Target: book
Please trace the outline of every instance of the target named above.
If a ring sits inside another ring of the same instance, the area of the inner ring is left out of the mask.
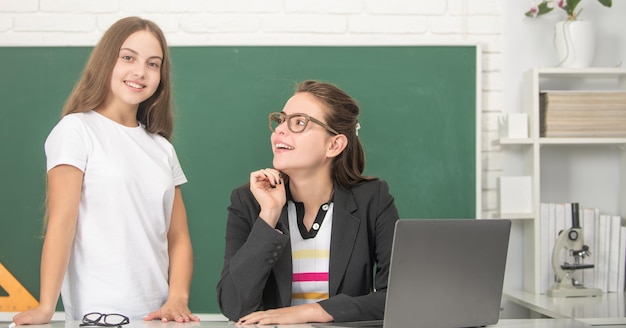
[[[626,91],[600,91],[556,90],[554,91],[541,91],[540,96],[540,106],[539,110],[540,122],[540,136],[545,137],[626,137]]]
[[[626,227],[620,224],[620,234],[619,248],[618,277],[618,281],[617,292],[620,293],[624,292],[626,284]],[[621,216],[620,218],[620,222],[621,224]]]
[[[551,260],[551,256],[554,246],[555,234],[550,233],[555,230],[550,228],[554,226],[554,204],[550,203],[540,203],[540,271],[540,284],[539,289],[542,294],[547,293],[548,289],[552,286],[554,279],[550,278],[554,276]]]
[[[596,267],[596,287],[600,289],[604,292],[607,292],[608,288],[608,278],[609,256],[610,234],[610,215],[601,214],[597,221],[597,232],[596,237],[598,241],[598,261]]]
[[[606,108],[626,108],[626,91],[622,90],[540,90],[540,98],[541,104],[545,107],[562,106],[560,107],[571,106],[582,106]]]
[[[619,255],[621,224],[621,218],[618,216],[608,216],[609,220],[609,242],[608,269],[607,288],[607,292],[618,292],[619,259]]]
[[[565,227],[565,211],[566,203],[554,203],[554,221],[550,229],[550,233],[552,237],[550,241],[550,261],[552,261],[552,250],[556,244],[556,240],[558,239],[561,232]],[[550,285],[556,281],[556,272],[555,274],[554,269],[551,264],[548,271],[550,276]],[[561,251],[559,254],[559,258],[558,263],[564,263],[567,256],[566,252]]]

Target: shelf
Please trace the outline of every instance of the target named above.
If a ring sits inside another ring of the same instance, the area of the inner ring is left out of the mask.
[[[539,144],[554,144],[573,145],[596,144],[600,145],[605,144],[626,144],[626,138],[547,138],[543,137],[538,139]]]
[[[528,144],[528,145],[533,143],[533,140],[529,138],[503,138],[499,139],[499,144],[504,145],[521,145]]]
[[[583,319],[588,323],[592,325],[613,326],[626,324],[626,316],[623,304],[625,299],[625,293],[604,293],[600,296],[596,297],[586,297],[554,298],[543,295],[535,294],[515,289],[503,290],[503,298],[515,303],[534,312],[553,318],[572,318]]]
[[[597,145],[609,145],[614,144],[619,145],[626,144],[626,138],[545,138],[543,137],[538,139],[538,144],[551,144],[574,145],[596,144]],[[514,138],[500,138],[497,143],[501,145],[533,145],[533,140],[529,138],[523,138],[518,139]]]
[[[499,213],[499,218],[503,219],[522,220],[531,220],[534,218],[534,214],[532,213]]]
[[[542,68],[536,68],[538,74],[540,74],[542,78],[552,78],[565,77],[574,79],[585,78],[614,77],[626,76],[626,69],[613,67],[605,67],[583,68],[569,68],[547,67]]]

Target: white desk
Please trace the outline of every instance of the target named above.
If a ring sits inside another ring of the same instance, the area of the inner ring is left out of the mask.
[[[625,305],[625,300],[624,293],[604,293],[600,296],[596,297],[559,298],[549,297],[544,294],[535,294],[519,290],[508,290],[503,293],[503,298],[530,310],[531,311],[552,318],[575,318],[581,321],[594,325],[622,325],[626,326]]]
[[[589,328],[590,326],[581,322],[571,319],[501,319],[497,325],[488,326],[487,328],[580,328]],[[186,323],[179,323],[173,322],[163,323],[159,321],[154,321],[146,322],[139,320],[133,320],[130,324],[122,326],[124,328],[214,328],[235,328],[234,322],[216,321],[206,321]],[[17,326],[27,328],[79,328],[80,321],[70,321],[66,322],[60,321],[54,321],[50,324],[43,325]],[[310,328],[313,326],[306,324],[301,325],[270,325],[261,327],[292,328]],[[6,328],[9,322],[0,322],[0,328]],[[258,327],[256,326],[240,326],[243,327]]]

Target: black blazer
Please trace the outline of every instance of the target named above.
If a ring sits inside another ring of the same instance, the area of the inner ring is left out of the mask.
[[[393,236],[395,223],[398,219],[398,213],[386,182],[372,179],[348,190],[335,184],[329,267],[329,299],[318,302],[337,322],[383,319]],[[224,263],[220,280],[217,285],[218,303],[223,314],[235,322],[243,316],[255,311],[291,306],[292,263],[288,224],[287,206],[284,207],[276,227],[282,234],[258,218],[260,208],[247,184],[232,191],[227,224]]]

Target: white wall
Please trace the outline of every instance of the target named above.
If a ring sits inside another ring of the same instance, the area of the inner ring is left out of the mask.
[[[170,45],[279,44],[289,43],[304,44],[341,44],[390,42],[409,43],[427,40],[476,40],[497,47],[489,51],[498,51],[497,38],[499,27],[497,2],[493,0],[470,1],[452,0],[447,1],[369,0],[320,1],[278,0],[246,1],[242,0],[220,1],[189,0],[183,1],[144,0],[126,1],[17,0],[0,0],[0,45],[90,45],[95,43],[103,31],[114,21],[123,16],[137,15],[154,20],[165,30]]]
[[[154,20],[164,31],[170,45],[279,45],[287,44],[304,45],[352,45],[446,43],[461,41],[479,43],[483,51],[482,73],[483,92],[481,101],[484,113],[499,113],[501,109],[501,16],[500,4],[507,1],[487,0],[344,0],[340,1],[326,0],[311,1],[295,0],[231,0],[227,1],[185,0],[174,1],[156,0],[112,1],[85,0],[0,0],[0,46],[73,46],[94,45],[104,31],[115,21],[124,16],[135,15]],[[494,124],[486,124],[489,130],[493,130]]]
[[[483,217],[491,217],[496,207],[495,181],[503,165],[498,147],[492,142],[497,136],[497,118],[500,112],[521,112],[520,88],[522,72],[534,66],[553,66],[556,62],[552,46],[552,29],[555,22],[565,16],[558,11],[536,19],[526,18],[523,14],[529,7],[532,0],[324,0],[311,1],[299,0],[231,0],[226,1],[204,0],[139,0],[127,1],[75,0],[0,0],[0,46],[73,46],[94,45],[105,29],[121,17],[135,15],[154,20],[162,27],[171,46],[192,45],[352,45],[448,43],[458,41],[479,43],[483,51],[482,72],[482,104],[483,194]],[[614,0],[614,8],[606,9],[595,0],[583,0],[580,6],[585,8],[582,17],[593,21],[598,27],[597,58],[595,66],[614,66],[626,60],[626,0]],[[521,232],[517,228],[513,230],[505,288],[522,287],[522,269]]]

